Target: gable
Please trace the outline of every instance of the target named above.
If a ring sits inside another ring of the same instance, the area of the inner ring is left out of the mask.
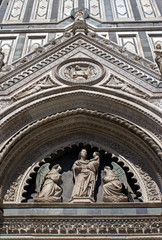
[[[108,89],[113,87],[116,91],[120,91],[140,97],[158,97],[162,90],[162,85],[158,71],[152,70],[155,66],[148,60],[144,59],[129,52],[124,48],[108,40],[101,38],[94,33],[90,33],[86,36],[80,33],[74,36],[69,32],[62,37],[49,43],[43,47],[39,47],[36,51],[29,55],[28,55],[14,63],[10,67],[10,71],[6,72],[1,72],[1,76],[0,95],[4,97],[6,96],[10,99],[18,100],[20,96],[24,97],[30,93],[33,94],[40,91],[44,91],[50,88],[59,86],[64,88],[69,85],[91,85]],[[101,71],[103,73],[97,79],[97,81],[87,81],[85,76],[85,81],[81,81],[77,83],[71,79],[71,81],[66,81],[65,75],[61,77],[56,74],[61,65],[64,70],[68,60],[70,65],[68,66],[78,64],[81,58],[82,65],[86,65],[88,68],[88,63],[97,72]],[[125,87],[117,83],[118,87],[112,84],[106,84],[111,77],[111,76],[115,76]],[[40,83],[44,79],[50,77],[51,84]]]

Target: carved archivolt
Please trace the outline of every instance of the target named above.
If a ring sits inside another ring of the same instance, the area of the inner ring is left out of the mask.
[[[109,114],[99,112],[91,110],[84,109],[78,108],[80,109],[70,110],[65,111],[67,112],[58,113],[54,115],[44,118],[28,125],[16,133],[12,138],[8,140],[2,148],[0,154],[2,160],[9,151],[19,140],[21,138],[33,130],[45,124],[61,118],[63,117],[70,116],[78,114],[86,114],[99,117],[105,119],[109,121],[117,124],[127,129],[132,132],[137,136],[138,136],[145,141],[144,142],[148,144],[153,151],[154,149],[154,151],[161,160],[162,156],[162,152],[161,148],[150,136],[137,126],[134,125],[128,121],[125,120],[119,117]]]

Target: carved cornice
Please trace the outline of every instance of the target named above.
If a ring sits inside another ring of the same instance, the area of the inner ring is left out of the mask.
[[[143,216],[137,215],[132,217],[128,216],[123,217],[117,216],[102,216],[98,217],[98,216],[92,217],[88,216],[80,217],[82,216],[74,217],[70,217],[50,216],[52,217],[46,216],[41,217],[31,216],[32,217],[25,216],[25,222],[23,217],[18,216],[4,218],[3,226],[0,230],[1,236],[7,235],[8,237],[15,235],[23,237],[24,236],[29,236],[34,234],[40,238],[41,235],[46,236],[46,234],[53,236],[61,237],[66,236],[73,237],[79,239],[76,237],[95,236],[104,236],[108,239],[110,239],[106,237],[116,236],[125,237],[132,239],[135,237],[138,239],[137,235],[140,235],[140,240],[142,239],[141,236],[144,237],[151,237],[152,240],[154,236],[159,237],[161,236],[160,232],[161,226],[161,216]]]
[[[84,240],[85,238],[82,236],[71,236],[65,235],[67,236],[61,236],[60,238],[57,236],[50,236],[50,239],[48,233],[47,236],[42,237],[36,236],[24,236],[23,234],[23,240],[27,239],[30,240],[60,240],[58,239],[65,240]],[[133,237],[134,236],[130,237],[129,236],[126,238],[121,236],[120,239],[121,240],[126,240],[124,239],[131,240],[161,240],[161,236],[160,236],[155,235],[150,237],[148,236],[143,236],[137,237],[139,236]],[[105,237],[101,235],[97,237],[95,235],[93,236],[87,236],[86,235],[86,240],[118,240],[119,238],[105,236]],[[20,237],[14,237],[10,236],[6,237],[5,235],[5,240],[20,240]]]

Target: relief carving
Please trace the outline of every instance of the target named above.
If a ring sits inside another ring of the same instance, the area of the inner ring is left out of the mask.
[[[105,73],[105,68],[104,70],[103,65],[98,62],[97,61],[85,58],[80,58],[78,61],[78,58],[73,58],[63,62],[59,65],[58,66],[54,74],[58,80],[62,81],[66,84],[70,84],[69,83],[73,85],[78,84],[93,84],[100,81],[104,77]]]
[[[7,192],[4,197],[4,200],[7,201],[16,201],[16,194],[18,190],[19,185],[22,179],[23,175],[22,174],[20,175],[19,176],[16,180],[17,181],[14,181],[10,187],[7,191]]]
[[[23,90],[17,94],[13,97],[15,99],[13,100],[18,100],[24,97],[29,96],[33,94],[43,90],[45,89],[52,88],[58,86],[58,84],[54,83],[50,76],[48,74],[47,76],[35,83]]]
[[[94,192],[98,175],[98,169],[100,162],[99,154],[98,152],[94,152],[93,154],[93,158],[89,160],[87,160],[87,153],[86,149],[82,149],[78,156],[79,160],[77,160],[74,164],[72,168],[75,181],[75,183],[70,201],[75,202],[81,201],[82,202],[93,202],[94,200]]]
[[[144,98],[147,96],[144,93],[134,88],[124,81],[117,77],[112,74],[111,73],[110,77],[107,82],[103,84],[103,86],[112,88],[121,90],[127,93],[140,97]]]
[[[145,172],[141,169],[142,168],[136,165],[136,167],[141,176],[141,177],[143,180],[147,191],[147,195],[148,199],[150,202],[153,201],[161,201],[161,194],[156,184],[150,176]]]
[[[141,56],[134,54],[131,59],[136,61],[142,65],[144,65],[143,61],[141,60],[143,60]]]
[[[95,70],[94,66],[86,65],[88,66],[81,64],[75,64],[77,65],[73,65],[66,68],[64,73],[65,77],[69,78],[67,79],[72,79],[77,82],[78,81],[87,80],[92,79],[96,77],[97,73],[96,68]]]
[[[50,171],[49,167],[50,163],[45,163],[47,164],[42,165],[39,170],[37,174],[36,181],[36,189],[37,194],[34,200],[36,202],[60,202],[61,200],[62,189],[60,185],[61,185],[61,174],[59,173],[62,169],[59,164],[54,165]],[[43,187],[42,185],[43,183]]]

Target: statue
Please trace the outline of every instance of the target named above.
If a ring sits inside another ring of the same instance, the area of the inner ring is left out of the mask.
[[[5,54],[2,52],[2,48],[0,46],[0,73],[2,70],[3,65],[4,67],[4,60]]]
[[[74,16],[73,32],[74,36],[77,33],[81,33],[86,34],[88,33],[88,29],[85,19],[88,15],[87,12],[84,12],[86,11],[81,9],[77,10],[79,9],[74,9],[73,13],[72,14],[73,18]]]
[[[37,174],[36,181],[36,190],[37,194],[34,200],[34,201],[39,202],[60,202],[61,200],[62,188],[60,187],[61,183],[61,174],[58,173],[62,170],[62,169],[59,164],[54,165],[50,171],[49,167],[50,163],[47,163],[40,167],[40,168]],[[43,187],[42,185],[43,183]]]
[[[154,52],[156,56],[155,59],[155,61],[159,69],[161,74],[161,79],[162,77],[162,44],[158,43],[160,44],[157,44],[155,49]]]
[[[85,18],[84,13],[82,9],[79,9],[75,14],[74,16],[75,22],[84,22],[85,20]]]
[[[82,149],[78,156],[79,160],[77,160],[74,164],[72,168],[75,181],[75,183],[72,194],[71,201],[74,202],[93,202],[94,200],[94,192],[96,183],[98,176],[98,169],[100,161],[99,154],[98,152],[94,152],[93,154],[93,158],[89,160],[87,160],[87,153],[86,149]]]
[[[128,202],[128,198],[129,198],[130,201],[133,201],[132,194],[133,196],[133,192],[127,181],[127,179],[126,175],[124,171],[117,163],[113,162],[112,161],[113,170],[111,170],[111,168],[107,166],[104,169],[105,176],[103,178],[104,185],[103,186],[103,201],[106,202]],[[122,192],[122,184],[123,184],[128,194],[128,197],[124,194]]]

